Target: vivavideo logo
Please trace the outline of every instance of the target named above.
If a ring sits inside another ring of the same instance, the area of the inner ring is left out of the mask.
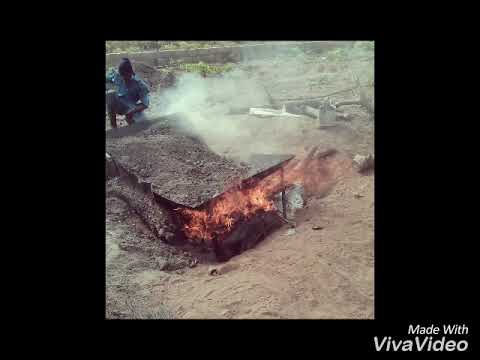
[[[411,339],[395,339],[390,336],[380,337],[374,336],[374,344],[376,351],[381,352],[383,351],[388,352],[421,352],[428,351],[441,352],[445,351],[450,352],[456,351],[461,352],[468,350],[469,342],[465,339],[456,339],[448,338],[445,335],[468,335],[468,327],[465,325],[444,325],[441,332],[441,328],[433,325],[426,327],[410,325],[408,331],[408,335],[418,335]],[[427,335],[444,335],[440,338]],[[425,335],[427,336],[417,336],[419,335]]]

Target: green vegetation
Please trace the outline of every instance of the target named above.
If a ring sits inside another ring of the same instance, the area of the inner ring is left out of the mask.
[[[206,63],[200,62],[195,64],[182,64],[179,66],[181,70],[188,72],[192,72],[199,73],[203,75],[218,74],[231,71],[233,68],[233,64],[215,65],[208,64]]]
[[[233,64],[214,65],[201,62],[197,63],[187,63],[183,64],[178,62],[172,62],[170,65],[171,68],[176,68],[179,70],[192,73],[198,73],[204,75],[204,76],[208,75],[212,75],[225,73],[233,70],[234,66]],[[107,76],[118,69],[115,67],[107,67],[106,70],[106,76]]]

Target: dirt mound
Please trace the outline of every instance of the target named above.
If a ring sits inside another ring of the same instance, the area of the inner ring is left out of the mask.
[[[139,188],[138,184],[133,183],[131,179],[127,177],[117,177],[107,182],[107,188],[106,192],[108,197],[115,197],[122,200],[129,205],[131,209],[135,211],[137,215],[144,219],[146,224],[150,229],[157,239],[168,243],[174,240],[177,229],[167,209],[163,208],[155,199],[153,194],[145,189]]]
[[[145,122],[129,127],[107,131],[107,153],[112,156],[114,162],[138,178],[140,182],[151,184],[151,191],[175,203],[194,208],[206,202],[219,195],[234,185],[255,175],[266,175],[271,167],[277,166],[293,158],[293,155],[269,155],[253,154],[248,162],[238,162],[219,155],[211,150],[200,138],[179,128],[179,123],[174,126],[160,122],[155,123]]]
[[[161,274],[174,274],[181,273],[185,267],[190,266],[190,258],[179,251],[164,244],[154,238],[149,229],[144,226],[142,221],[130,207],[127,203],[115,197],[107,197],[106,202],[106,318],[130,319],[135,318],[174,318],[175,314],[171,309],[162,304],[152,307],[146,305],[151,294],[150,290],[145,292],[141,284],[137,280],[138,272]],[[157,274],[156,279],[162,279]]]
[[[178,204],[195,207],[218,195],[247,174],[248,169],[211,151],[206,144],[198,138],[161,125],[139,132],[135,135],[115,138],[107,138],[107,151],[118,165],[138,177],[140,181],[152,184],[152,191]]]
[[[151,231],[137,214],[134,207],[120,196],[112,189],[116,186],[109,182],[107,185],[107,217],[121,219],[126,225],[126,236],[124,236],[116,243],[119,249],[130,252],[139,253],[146,257],[145,266],[152,269],[156,269],[166,271],[171,271],[194,266],[197,264],[198,260],[189,253],[178,248],[167,244]],[[173,226],[168,219],[168,214],[164,213],[159,207],[155,208],[151,207],[156,212],[155,217],[160,220],[159,228],[161,233],[159,237],[165,237],[169,234],[173,234],[168,231]],[[163,215],[163,223],[161,221]]]

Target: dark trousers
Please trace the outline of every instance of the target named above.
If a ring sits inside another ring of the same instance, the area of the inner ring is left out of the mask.
[[[135,107],[135,105],[126,101],[126,100],[119,96],[118,95],[116,90],[108,90],[106,94],[106,101],[107,109],[112,127],[117,127],[116,120],[116,114],[124,115],[133,108]],[[129,124],[134,122],[132,117],[126,119]]]

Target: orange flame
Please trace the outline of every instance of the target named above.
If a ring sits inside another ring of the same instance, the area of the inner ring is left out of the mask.
[[[185,209],[178,209],[184,218],[185,224],[183,230],[188,238],[195,241],[209,241],[232,230],[236,223],[250,218],[259,212],[274,211],[273,196],[281,191],[286,187],[295,183],[304,185],[307,191],[314,192],[327,184],[339,173],[336,169],[340,163],[336,160],[332,162],[316,159],[314,155],[316,148],[300,161],[291,161],[284,167],[278,170],[271,175],[261,180],[252,188],[242,189],[239,185],[229,190],[215,200],[208,208],[203,210]]]
[[[208,209],[204,210],[178,209],[187,220],[186,224],[183,229],[188,238],[195,240],[205,240],[210,241],[215,237],[230,231],[239,220],[250,218],[259,211],[270,211],[274,209],[273,201],[268,198],[268,194],[261,188],[255,188],[251,189],[236,189],[228,191],[216,200],[209,211]]]

